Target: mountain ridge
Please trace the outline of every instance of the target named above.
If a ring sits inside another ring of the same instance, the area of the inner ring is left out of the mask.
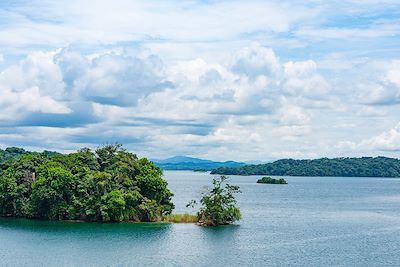
[[[162,169],[167,170],[204,170],[206,171],[222,167],[238,167],[246,165],[244,162],[228,161],[221,162],[198,158],[186,156],[175,156],[165,159],[152,159],[153,162]]]

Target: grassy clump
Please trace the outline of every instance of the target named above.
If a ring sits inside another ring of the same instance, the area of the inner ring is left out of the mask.
[[[275,179],[271,177],[263,177],[256,182],[258,183],[275,184],[287,184],[287,181],[286,180],[282,178],[278,179]]]
[[[162,221],[166,222],[179,223],[195,223],[199,220],[198,219],[197,215],[187,214],[172,214],[163,217]]]

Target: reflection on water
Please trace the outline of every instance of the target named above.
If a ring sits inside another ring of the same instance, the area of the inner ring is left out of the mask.
[[[183,266],[286,266],[323,266],[327,265],[342,266],[367,266],[398,265],[400,258],[395,248],[400,247],[400,180],[376,178],[330,178],[308,177],[285,177],[289,185],[262,185],[254,183],[260,177],[241,177],[233,176],[231,183],[240,185],[242,192],[238,197],[238,204],[242,210],[243,220],[236,225],[213,228],[200,227],[193,224],[143,223],[132,223],[110,224],[70,222],[51,222],[4,218],[0,219],[0,261],[2,266]],[[209,185],[212,177],[204,173],[184,172],[165,172],[171,189],[175,194],[176,212],[194,212],[184,206],[193,198],[198,198],[204,185]]]

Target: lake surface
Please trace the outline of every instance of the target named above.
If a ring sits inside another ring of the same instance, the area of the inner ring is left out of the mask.
[[[259,176],[231,176],[231,183],[240,185],[242,192],[238,197],[238,203],[244,218],[235,225],[213,228],[205,228],[190,224],[167,224],[133,223],[110,224],[92,223],[50,222],[9,219],[0,219],[0,266],[400,266],[400,179],[375,178],[299,177],[284,177],[290,184],[281,185],[255,184]],[[203,187],[211,184],[212,177],[208,174],[182,171],[166,171],[164,177],[168,180],[170,189],[175,193],[174,201],[177,213],[190,212],[185,206],[191,199],[199,197]]]

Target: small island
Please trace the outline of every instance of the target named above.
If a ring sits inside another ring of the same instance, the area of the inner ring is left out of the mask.
[[[275,179],[271,177],[263,177],[260,179],[258,179],[257,183],[270,184],[287,184],[287,181],[286,180],[282,178],[278,179]]]

